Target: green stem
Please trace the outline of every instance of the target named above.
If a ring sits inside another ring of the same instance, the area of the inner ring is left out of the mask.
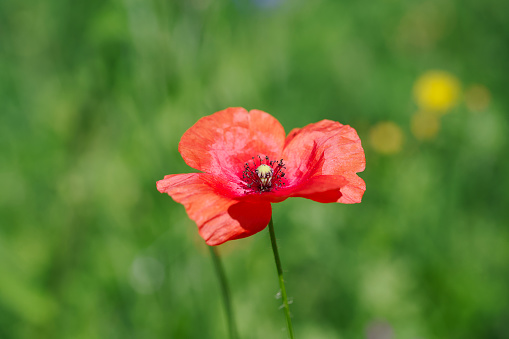
[[[228,322],[228,326],[230,339],[237,339],[238,337],[232,308],[230,294],[223,266],[218,252],[216,248],[212,246],[208,246],[213,260],[216,274],[218,277],[222,292],[224,306]]]
[[[288,335],[290,339],[294,339],[293,331],[291,321],[289,306],[283,276],[283,272],[281,263],[278,251],[272,217],[268,226],[275,260],[278,274],[282,300],[283,302],[283,306],[287,324],[288,331]]]

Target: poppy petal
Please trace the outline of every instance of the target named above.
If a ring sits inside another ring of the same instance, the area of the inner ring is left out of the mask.
[[[338,190],[347,185],[348,181],[343,176],[325,175],[320,175],[311,178],[303,182],[301,186],[294,188],[294,192],[290,194],[293,197],[306,197],[313,194],[318,193],[334,190]]]
[[[317,190],[306,197],[321,202],[328,201],[336,198],[336,202],[347,203],[359,203],[366,188],[364,181],[355,174],[365,169],[365,157],[361,142],[356,132],[352,127],[328,120],[323,120],[317,123],[311,124],[301,129],[293,129],[287,137],[283,154],[286,164],[287,177],[292,179],[290,186],[301,186],[305,181],[318,176],[341,176],[346,180],[337,193],[337,189],[332,183],[330,189],[322,191],[327,196],[320,197],[319,187],[326,188],[326,183],[322,182],[317,186]]]
[[[260,155],[275,158],[279,157],[282,152],[285,141],[285,131],[281,124],[271,115],[262,111],[256,110],[247,111],[242,108],[230,108],[202,118],[188,130],[184,133],[179,144],[179,151],[187,164],[196,169],[208,173],[236,178],[242,172],[244,164],[253,157]]]
[[[207,244],[213,246],[218,245],[230,240],[244,238],[263,230],[269,223],[271,216],[271,206],[269,202],[254,202],[238,201],[218,193],[218,181],[213,175],[200,173],[168,175],[163,179],[157,182],[157,189],[162,193],[167,193],[177,202],[183,204],[189,217],[196,222],[200,234]],[[216,183],[211,186],[211,182]]]
[[[331,203],[335,202],[346,203],[356,203],[360,202],[365,189],[364,181],[357,176],[358,179],[362,181],[362,183],[358,182],[355,186],[343,176],[323,175],[319,175],[307,180],[304,185],[295,191],[292,195],[292,197],[301,197],[322,203]]]

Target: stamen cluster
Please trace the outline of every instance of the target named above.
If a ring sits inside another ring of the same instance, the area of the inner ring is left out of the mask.
[[[258,154],[258,164],[255,157],[252,158],[252,162],[251,166],[247,161],[244,166],[244,170],[242,175],[242,179],[245,185],[246,191],[251,191],[260,193],[278,189],[279,188],[285,186],[283,179],[285,175],[283,170],[286,169],[282,159],[278,161],[270,160],[268,156],[262,157]]]

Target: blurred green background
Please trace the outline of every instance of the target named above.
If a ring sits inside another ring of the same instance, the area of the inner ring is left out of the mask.
[[[327,118],[355,127],[362,140],[368,162],[363,177],[368,187],[361,205],[322,204],[296,198],[272,206],[297,338],[438,339],[509,339],[509,173],[508,146],[509,2],[497,0],[475,1],[421,1],[185,0],[0,1],[0,338],[227,338],[227,332],[220,291],[207,248],[181,206],[156,190],[155,182],[167,174],[190,172],[176,149],[181,136],[198,118],[233,105],[265,110],[281,121],[287,131]],[[230,283],[241,338],[285,338],[283,313],[275,296],[279,289],[267,230],[254,236],[219,246]]]

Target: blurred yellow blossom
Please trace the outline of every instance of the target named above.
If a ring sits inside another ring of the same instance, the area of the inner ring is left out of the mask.
[[[398,125],[393,122],[388,121],[386,122],[381,122],[372,127],[370,131],[370,143],[374,150],[380,153],[385,154],[393,154],[397,153],[401,150],[403,143],[404,137],[403,133],[401,129]]]
[[[417,139],[422,140],[429,140],[435,137],[439,130],[440,126],[440,122],[439,117],[435,114],[429,112],[423,111],[419,111],[412,116],[411,123],[411,130],[413,134]]]
[[[489,90],[483,85],[478,84],[470,86],[466,91],[465,94],[465,102],[468,109],[473,112],[479,112],[483,111],[487,109],[489,105],[491,100],[491,96]]]
[[[433,70],[425,73],[417,80],[414,86],[414,97],[420,109],[441,114],[445,113],[457,103],[460,92],[460,83],[456,77],[448,72]]]
[[[443,6],[427,1],[422,2],[417,2],[409,6],[409,10],[402,16],[393,41],[397,49],[404,52],[412,52],[416,53],[429,51],[435,47],[437,42],[442,36],[446,28],[448,18],[451,14],[443,10]]]

